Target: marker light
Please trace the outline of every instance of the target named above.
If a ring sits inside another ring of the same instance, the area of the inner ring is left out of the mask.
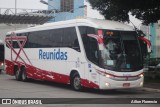
[[[108,32],[110,31],[106,32],[107,35],[111,36],[115,33],[111,32]]]
[[[110,75],[107,74],[106,77],[109,78],[110,78]]]

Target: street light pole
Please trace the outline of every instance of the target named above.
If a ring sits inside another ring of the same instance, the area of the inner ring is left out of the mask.
[[[17,0],[15,0],[15,16],[17,13]]]

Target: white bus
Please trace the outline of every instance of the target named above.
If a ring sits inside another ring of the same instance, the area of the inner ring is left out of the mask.
[[[111,89],[130,88],[143,87],[143,62],[140,46],[137,38],[137,34],[132,27],[118,22],[106,20],[90,19],[76,19],[72,20],[50,23],[12,32],[7,33],[5,41],[6,41],[5,53],[6,73],[10,75],[14,75],[17,80],[25,81],[30,78],[35,79],[41,80],[52,81],[67,84],[71,84],[74,90],[79,90],[83,87],[93,88],[100,89]]]

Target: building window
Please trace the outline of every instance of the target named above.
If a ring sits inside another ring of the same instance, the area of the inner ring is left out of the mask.
[[[74,0],[61,0],[61,12],[70,12],[68,11],[74,12],[70,10],[73,10],[74,5],[73,7],[74,4]]]

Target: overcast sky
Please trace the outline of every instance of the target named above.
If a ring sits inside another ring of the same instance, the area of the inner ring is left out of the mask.
[[[21,8],[32,9],[46,9],[48,8],[47,5],[45,5],[39,2],[41,0],[16,0],[17,2],[17,8]],[[103,19],[103,16],[99,14],[99,12],[90,8],[92,7],[88,4],[90,3],[85,2],[86,5],[87,3],[87,16],[90,17],[94,18]],[[15,0],[0,0],[0,8],[15,8]],[[138,20],[133,17],[130,16],[130,20],[137,26],[140,26],[138,25],[142,22]],[[49,0],[45,0],[43,1],[47,1]]]

